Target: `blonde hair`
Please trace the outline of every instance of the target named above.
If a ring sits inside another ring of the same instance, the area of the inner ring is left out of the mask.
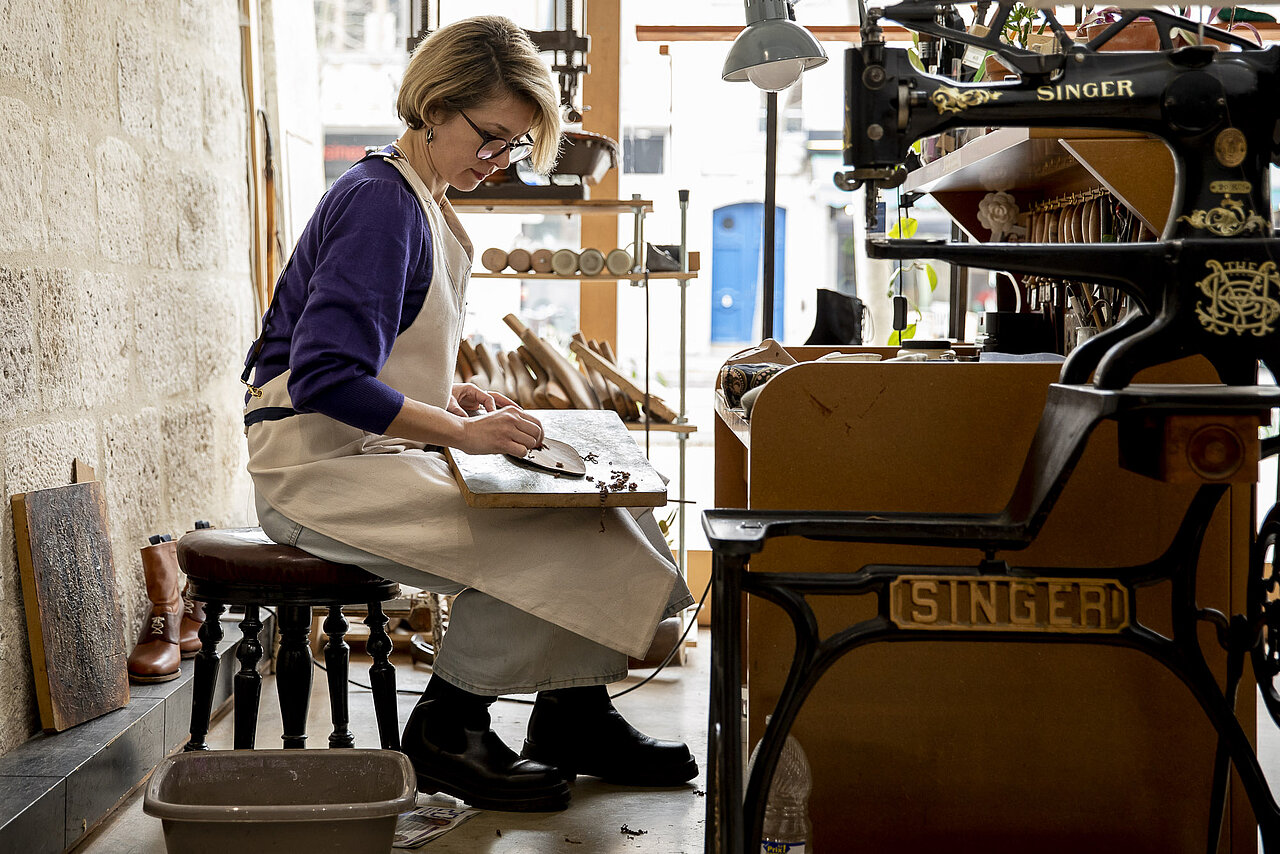
[[[441,111],[457,112],[509,94],[533,103],[535,110],[531,131],[535,144],[529,161],[536,170],[545,174],[555,165],[560,145],[559,98],[548,67],[543,63],[529,36],[509,19],[499,16],[478,16],[449,24],[435,31],[416,48],[408,64],[397,99],[397,113],[410,129],[420,129],[432,123],[428,118]]]

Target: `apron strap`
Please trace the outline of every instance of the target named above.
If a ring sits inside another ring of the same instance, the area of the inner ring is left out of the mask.
[[[246,428],[254,424],[266,421],[278,421],[301,413],[289,407],[262,407],[245,413],[244,424]]]

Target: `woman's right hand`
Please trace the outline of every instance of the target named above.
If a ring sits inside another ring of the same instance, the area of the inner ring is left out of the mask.
[[[480,412],[462,420],[462,437],[457,445],[458,449],[470,454],[494,454],[503,453],[523,457],[529,450],[541,447],[543,438],[542,426],[538,420],[517,406],[508,406],[489,412]]]

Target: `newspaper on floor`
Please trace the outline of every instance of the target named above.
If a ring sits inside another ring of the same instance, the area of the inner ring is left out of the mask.
[[[437,802],[429,801],[421,804],[411,811],[401,814],[398,819],[393,843],[393,848],[419,848],[479,813],[480,810],[468,808],[456,801]]]

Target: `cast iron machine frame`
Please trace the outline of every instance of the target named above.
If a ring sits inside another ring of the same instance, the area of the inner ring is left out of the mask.
[[[1250,551],[1245,613],[1227,615],[1196,602],[1196,564],[1209,521],[1231,482],[1253,481],[1258,458],[1277,452],[1277,441],[1258,442],[1257,429],[1280,404],[1280,389],[1256,385],[1259,362],[1280,376],[1280,245],[1269,222],[1269,168],[1280,152],[1280,47],[1260,47],[1244,38],[1156,10],[1131,10],[1087,44],[1075,43],[1048,10],[1044,14],[1063,51],[1046,56],[1006,45],[996,37],[1014,2],[1000,2],[986,37],[951,27],[947,4],[911,0],[867,15],[860,46],[846,51],[845,166],[835,183],[847,190],[868,186],[868,214],[874,216],[876,191],[903,183],[908,149],[919,138],[961,126],[1084,127],[1143,132],[1164,140],[1174,156],[1175,191],[1167,227],[1156,243],[1073,246],[1022,243],[970,244],[915,240],[869,241],[872,258],[934,258],[968,266],[1054,276],[1114,286],[1130,296],[1135,308],[1122,323],[1076,347],[1053,386],[1014,492],[1003,512],[986,514],[710,510],[703,517],[713,552],[712,680],[706,848],[708,852],[757,851],[769,783],[800,705],[826,670],[847,652],[873,642],[962,641],[1100,644],[1133,648],[1156,660],[1186,684],[1218,733],[1206,850],[1216,850],[1231,765],[1239,772],[1266,850],[1280,853],[1280,810],[1233,708],[1248,654],[1270,715],[1280,725],[1280,602],[1271,600],[1280,583],[1264,571],[1268,552],[1280,542],[1280,507],[1267,513]],[[1117,421],[1122,465],[1158,479],[1180,476],[1200,483],[1174,540],[1162,556],[1138,567],[1019,568],[999,556],[1033,542],[1098,423]],[[787,612],[797,638],[792,664],[744,790],[740,754],[741,595],[763,596]],[[974,548],[981,556],[972,566],[861,566],[849,572],[748,572],[749,558],[784,535],[820,540]],[[917,71],[904,50],[885,46],[879,24],[882,17],[944,40],[994,51],[1017,78],[996,83],[965,84]],[[1006,620],[963,627],[936,622],[915,592],[949,587],[1007,594]],[[823,637],[806,596],[871,594],[878,598],[878,615]],[[1140,370],[1197,353],[1208,359],[1224,385],[1134,385]],[[1171,582],[1172,636],[1153,631],[1138,620],[1136,590],[1160,582]],[[1162,50],[1147,52],[1099,52],[1100,47],[1141,15],[1155,22]],[[1207,621],[1227,654],[1226,685],[1220,687],[1200,647],[1196,628]],[[1013,616],[1018,594],[1050,617],[1033,632]],[[1210,37],[1223,46],[1177,45],[1178,30]],[[1053,608],[1069,599],[1076,608],[1073,619]],[[1176,431],[1190,437],[1183,447],[1167,439]]]

